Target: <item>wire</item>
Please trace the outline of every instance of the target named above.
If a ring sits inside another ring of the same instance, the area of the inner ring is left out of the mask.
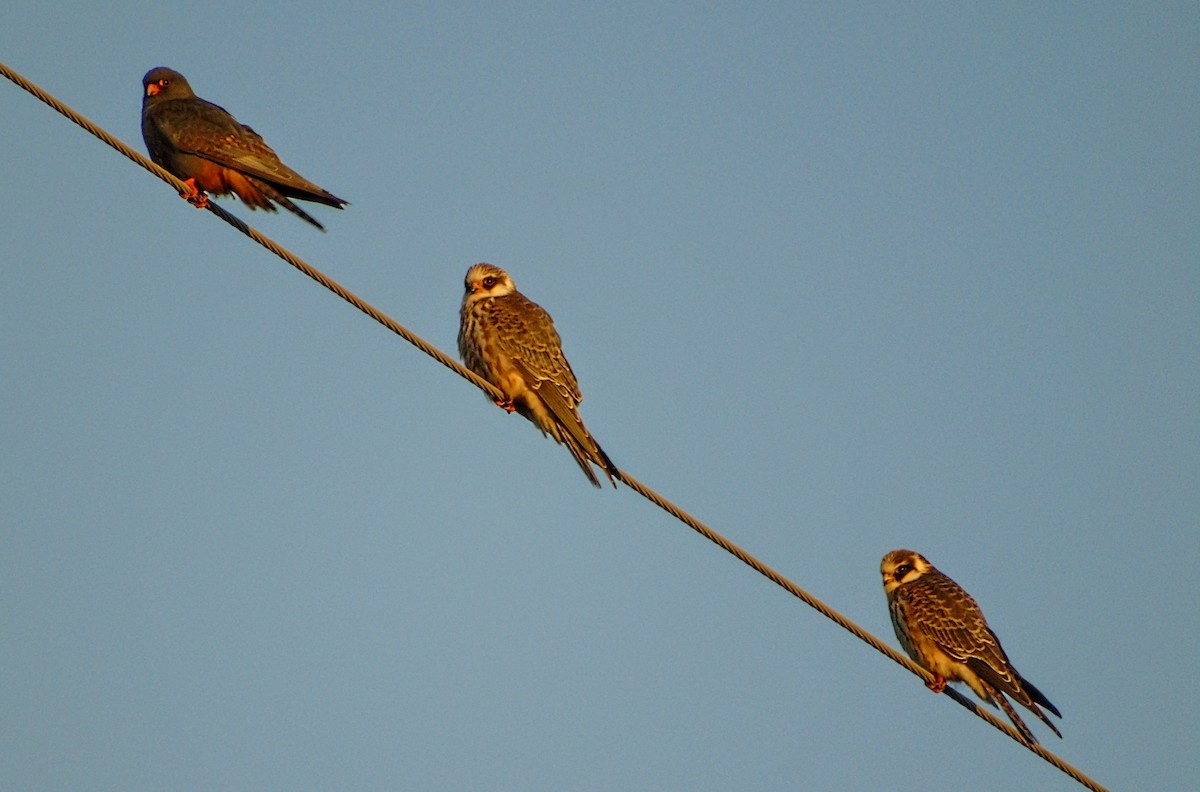
[[[935,681],[932,674],[737,545],[629,474],[621,470],[621,480],[625,485],[879,652],[926,682]],[[495,387],[287,249],[209,200],[207,209],[298,270],[495,399],[504,400],[504,395]],[[1,62],[0,73],[19,86],[145,169],[174,187],[182,194],[189,190],[183,182]],[[1108,792],[1106,788],[1038,743],[1026,742],[1017,730],[951,687],[943,691],[953,700],[1072,778],[1094,792]]]

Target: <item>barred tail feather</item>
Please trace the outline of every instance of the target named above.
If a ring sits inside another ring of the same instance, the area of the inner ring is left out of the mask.
[[[1021,734],[1024,739],[1031,744],[1038,744],[1038,741],[1032,732],[1020,717],[1005,696],[997,690],[994,694],[994,698],[1012,722],[1017,731]]]
[[[564,436],[562,442],[568,449],[577,463],[594,487],[601,488],[601,485],[592,467],[590,460],[583,450],[573,439],[568,436]]]
[[[621,479],[619,471],[600,447],[592,439],[591,448],[585,449],[569,434],[564,432],[555,438],[568,448],[572,455],[591,483],[598,489],[602,486],[592,467],[593,463],[600,467],[612,485],[616,489],[616,481]]]

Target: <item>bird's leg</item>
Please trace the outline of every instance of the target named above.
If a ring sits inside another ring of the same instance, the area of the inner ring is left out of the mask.
[[[508,413],[514,412],[516,408],[511,400],[494,400],[494,403],[499,407],[503,409]]]
[[[927,688],[936,693],[941,693],[945,690],[947,683],[946,679],[941,674],[935,674],[935,679],[931,682],[926,683]]]
[[[203,192],[197,188],[195,177],[184,180],[184,184],[189,188],[184,192],[180,193],[181,197],[191,203],[197,208],[202,209],[207,207],[208,203],[208,196]]]

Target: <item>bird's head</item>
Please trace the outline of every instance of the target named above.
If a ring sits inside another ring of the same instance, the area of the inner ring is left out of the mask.
[[[880,568],[885,591],[889,596],[898,586],[915,580],[933,569],[932,565],[920,554],[910,550],[900,549],[889,552],[882,560]]]
[[[469,268],[464,280],[465,291],[464,302],[469,303],[474,302],[480,299],[504,296],[516,292],[515,286],[509,275],[503,269],[487,263],[479,263]]]
[[[143,78],[143,101],[185,98],[195,96],[186,79],[181,74],[167,67],[156,67],[148,72]]]

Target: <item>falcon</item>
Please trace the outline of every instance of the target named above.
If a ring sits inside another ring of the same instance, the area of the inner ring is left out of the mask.
[[[940,694],[948,681],[963,681],[984,701],[1002,708],[1022,735],[1032,744],[1038,741],[1004,696],[1009,696],[1031,711],[1061,738],[1061,733],[1041,710],[1039,704],[1061,719],[1061,713],[1034,685],[1020,675],[1011,663],[975,600],[955,582],[932,565],[919,553],[902,549],[889,552],[881,561],[881,573],[894,629],[900,643],[911,658],[932,673],[936,679],[926,686]]]
[[[251,209],[261,208],[274,213],[276,203],[323,231],[323,226],[294,203],[291,199],[312,201],[341,209],[347,203],[304,178],[281,162],[276,154],[253,129],[240,123],[222,107],[197,97],[184,77],[172,69],[157,66],[143,77],[142,124],[143,138],[152,161],[184,181],[190,189],[182,195],[199,208],[207,206],[206,192],[219,196],[234,193]]]
[[[591,465],[597,465],[615,487],[621,473],[585,428],[577,409],[582,397],[576,377],[563,353],[560,338],[548,313],[517,290],[511,278],[503,269],[487,263],[471,266],[465,277],[465,292],[461,307],[458,345],[461,358],[468,368],[498,388],[505,396],[495,404],[510,412],[516,411],[560,444],[564,444],[593,485],[602,486]]]

